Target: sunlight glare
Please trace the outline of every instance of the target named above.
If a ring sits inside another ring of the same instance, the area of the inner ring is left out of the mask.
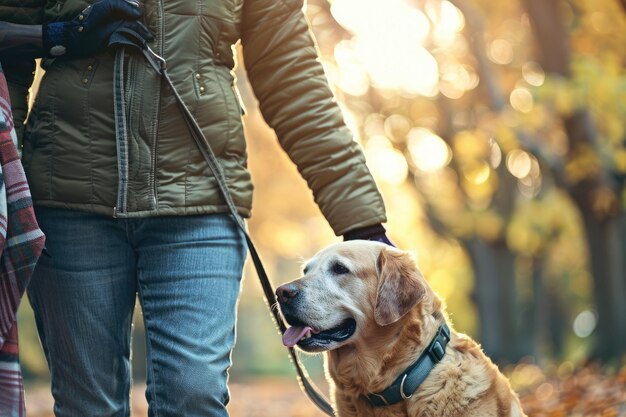
[[[468,66],[455,63],[448,63],[441,66],[441,81],[439,87],[442,94],[451,99],[458,99],[468,90],[475,88],[478,84],[478,76],[472,68]]]
[[[390,184],[395,185],[399,185],[405,181],[408,175],[408,164],[403,154],[394,148],[389,139],[383,135],[375,135],[368,140],[365,147],[367,161],[368,165],[372,171],[373,175]]]
[[[426,49],[417,44],[402,46],[397,42],[391,42],[376,36],[371,37],[367,36],[363,37],[359,36],[356,40],[356,54],[360,57],[374,84],[382,88],[401,90],[409,95],[421,95],[431,97],[437,94],[438,74],[438,68],[436,60]]]
[[[410,130],[407,136],[407,144],[412,160],[419,169],[425,172],[434,172],[448,165],[452,157],[451,151],[447,144],[441,138],[431,131],[424,128],[418,127]]]
[[[359,129],[359,122],[355,114],[351,111],[342,103],[338,103],[344,119],[346,125],[351,132],[355,141],[361,144],[362,140]]]
[[[349,43],[340,46],[344,48],[347,44],[352,50],[352,56],[346,65],[358,62],[369,75],[373,84],[384,89],[398,90],[410,96],[418,95],[433,96],[437,94],[438,68],[436,60],[422,45],[427,38],[430,30],[430,24],[427,17],[405,0],[390,0],[383,2],[376,0],[335,0],[331,7],[331,12],[337,21],[355,35]],[[345,55],[346,51],[340,50],[339,55]],[[346,73],[355,72],[352,68]],[[338,62],[340,68],[345,64]]]
[[[335,47],[334,52],[335,60],[339,69],[339,76],[337,82],[342,91],[354,96],[361,96],[367,93],[369,86],[369,80],[366,72],[360,64],[358,59],[354,54],[354,52],[350,46],[350,41],[345,40],[338,43]]]
[[[434,29],[433,37],[439,46],[447,46],[454,42],[458,34],[465,27],[465,22],[463,14],[449,1],[432,0],[427,2],[425,9],[428,16],[433,23]]]

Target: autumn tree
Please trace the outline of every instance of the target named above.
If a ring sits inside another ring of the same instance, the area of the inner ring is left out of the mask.
[[[616,40],[602,33],[608,29],[602,25],[624,24],[618,4],[611,2],[591,5],[587,2],[578,1],[569,3],[524,0],[523,4],[528,13],[536,42],[539,61],[558,91],[545,93],[547,104],[554,104],[558,93],[570,95],[568,108],[553,108],[554,122],[561,125],[566,139],[566,152],[563,159],[564,170],[557,173],[564,177],[562,183],[581,213],[590,257],[590,268],[593,276],[595,301],[599,319],[595,355],[605,358],[618,358],[626,349],[626,280],[624,266],[624,205],[620,203],[620,195],[624,189],[624,142],[626,138],[623,125],[624,109],[619,103],[624,99],[623,43],[626,39],[623,35]],[[568,12],[570,23],[566,22]]]
[[[582,1],[568,3],[524,0],[519,3],[461,0],[391,1],[387,2],[336,0],[331,3],[320,0],[310,3],[310,14],[339,96],[367,150],[373,169],[397,184],[408,180],[419,193],[418,199],[433,229],[463,244],[473,269],[475,282],[473,295],[480,318],[480,338],[486,350],[497,358],[512,361],[525,354],[536,353],[548,337],[558,352],[563,347],[562,330],[571,319],[566,298],[572,294],[572,282],[584,282],[585,255],[591,272],[598,323],[596,355],[609,359],[623,352],[624,319],[624,234],[621,197],[624,173],[624,118],[623,36],[608,37],[624,23],[615,3],[605,0],[599,8]]]

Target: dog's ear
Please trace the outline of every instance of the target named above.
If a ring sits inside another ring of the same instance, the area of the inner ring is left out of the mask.
[[[383,248],[378,257],[377,262],[379,277],[374,316],[376,323],[381,326],[385,326],[397,321],[413,308],[424,298],[426,290],[422,275],[411,256],[405,252]]]

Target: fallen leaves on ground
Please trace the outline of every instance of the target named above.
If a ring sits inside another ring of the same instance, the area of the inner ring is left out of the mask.
[[[511,380],[517,387],[516,378],[526,378],[527,386],[523,388],[518,388],[524,408],[529,417],[626,417],[626,364],[620,368],[613,369],[603,368],[597,364],[592,364],[576,369],[569,363],[564,363],[553,371],[547,376],[537,365],[525,364],[517,365],[511,374]]]
[[[576,369],[568,362],[544,372],[539,366],[532,364],[520,364],[507,371],[512,383],[519,392],[525,411],[529,417],[626,417],[626,364],[620,368],[610,369],[594,364]],[[324,417],[300,390],[295,380],[270,378],[231,382],[231,402],[229,406],[231,417]],[[52,400],[47,387],[27,387],[27,417],[52,417]],[[135,385],[133,392],[133,417],[146,417],[147,407],[144,397],[145,386]]]

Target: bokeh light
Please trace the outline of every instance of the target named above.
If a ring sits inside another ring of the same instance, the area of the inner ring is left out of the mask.
[[[463,170],[464,177],[470,182],[475,185],[481,185],[485,183],[489,178],[491,173],[490,165],[483,161],[478,162],[467,167]]]
[[[499,167],[501,163],[502,159],[502,152],[499,146],[496,141],[492,138],[491,140],[490,138],[490,161],[491,165],[494,169]]]
[[[470,66],[450,62],[441,66],[440,74],[441,81],[439,85],[440,92],[445,96],[451,99],[457,99],[463,96],[466,91],[473,89],[478,85],[479,78],[475,71]]]
[[[450,1],[431,0],[426,3],[425,9],[428,16],[433,23],[433,36],[435,43],[443,47],[449,46],[456,40],[458,33],[465,27],[465,20],[462,14]]]
[[[543,85],[545,78],[545,73],[539,64],[533,61],[529,61],[522,66],[522,75],[525,81],[529,84],[536,87]]]
[[[368,140],[366,144],[365,149],[368,165],[372,171],[373,175],[381,180],[393,185],[398,185],[404,182],[408,175],[408,164],[403,154],[394,148],[390,140],[383,135],[375,135]]]
[[[502,39],[496,39],[492,41],[487,52],[490,59],[495,63],[502,65],[510,64],[514,58],[514,52],[512,44],[508,40]]]
[[[351,41],[341,41],[336,45],[334,50],[335,60],[339,69],[338,77],[335,81],[341,90],[348,94],[356,96],[364,95],[369,90],[369,79],[367,73],[362,66],[355,55],[353,50],[350,45]]]
[[[585,310],[578,314],[574,321],[573,326],[574,333],[579,337],[584,338],[590,336],[596,326],[597,322],[596,314],[589,310]]]
[[[513,90],[510,95],[510,101],[511,105],[514,109],[519,111],[523,113],[527,113],[531,111],[533,107],[533,99],[532,95],[528,89],[520,87]]]
[[[403,142],[406,136],[410,130],[412,125],[411,120],[407,117],[403,115],[397,114],[393,114],[385,119],[384,124],[384,129],[385,133],[389,138],[395,142]]]
[[[531,156],[526,152],[518,149],[510,151],[506,159],[506,164],[509,171],[512,175],[518,178],[522,178],[526,177],[530,173],[532,166],[531,160]]]
[[[438,136],[433,132],[424,128],[414,128],[407,134],[407,146],[413,161],[419,170],[426,172],[434,172],[444,167],[450,162],[452,155],[451,151],[447,144]]]

